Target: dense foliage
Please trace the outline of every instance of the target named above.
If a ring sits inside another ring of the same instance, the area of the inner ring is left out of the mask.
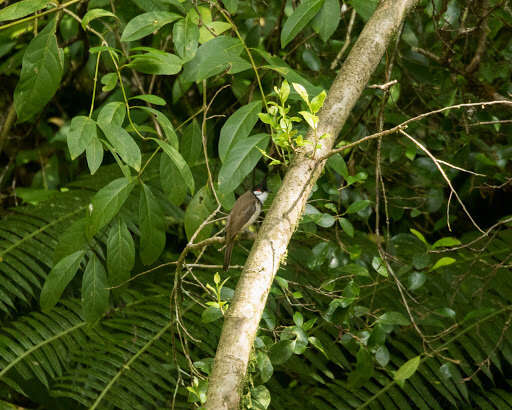
[[[61,4],[40,0],[0,2],[0,156],[0,190],[4,211],[0,226],[0,398],[1,407],[132,409],[200,407],[206,398],[207,382],[221,326],[252,239],[244,237],[234,250],[230,272],[222,272],[222,227],[236,197],[256,184],[265,183],[275,195],[294,153],[307,143],[307,130],[316,129],[318,111],[341,64],[377,5],[377,0],[200,1],[190,0],[72,0]],[[363,408],[512,408],[512,283],[510,279],[512,263],[512,103],[512,10],[505,0],[423,0],[407,19],[339,136],[337,149],[420,116],[380,138],[369,138],[331,156],[313,192],[272,288],[255,345],[243,394],[243,408]]]

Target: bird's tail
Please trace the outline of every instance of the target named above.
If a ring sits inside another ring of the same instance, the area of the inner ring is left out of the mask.
[[[231,243],[226,246],[224,258],[224,263],[223,267],[224,271],[227,271],[229,268],[231,257],[232,250],[234,245],[235,244]]]

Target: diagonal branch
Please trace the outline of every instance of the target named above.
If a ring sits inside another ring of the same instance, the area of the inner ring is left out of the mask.
[[[243,382],[254,340],[272,282],[281,262],[285,257],[289,241],[298,224],[308,197],[325,164],[324,158],[332,148],[334,141],[383,56],[390,42],[402,23],[406,15],[418,0],[382,0],[358,38],[332,85],[320,114],[317,135],[327,134],[326,138],[316,141],[302,152],[298,153],[288,170],[282,185],[261,227],[238,283],[230,308],[226,315],[216,355],[213,369],[209,379],[208,397],[206,407],[211,410],[238,409]],[[315,139],[314,134],[310,133],[307,138],[311,140]],[[316,149],[317,143],[322,144]]]

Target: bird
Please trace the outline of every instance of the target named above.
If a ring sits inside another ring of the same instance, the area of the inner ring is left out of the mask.
[[[227,218],[226,228],[225,243],[226,243],[223,268],[226,272],[229,268],[232,250],[234,246],[237,235],[241,233],[253,223],[255,222],[261,212],[262,206],[269,193],[258,187],[253,190],[250,190],[241,195],[236,201],[232,209]]]

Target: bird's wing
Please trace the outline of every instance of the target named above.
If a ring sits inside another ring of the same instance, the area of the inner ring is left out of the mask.
[[[249,196],[254,196],[253,192],[248,191],[238,198],[233,207],[226,228],[226,240],[228,241],[234,238],[239,231],[241,231],[257,210],[256,208],[258,204],[256,200],[248,201],[242,197]],[[244,203],[246,204],[249,203],[249,206],[245,206]],[[234,218],[233,215],[237,215]]]

